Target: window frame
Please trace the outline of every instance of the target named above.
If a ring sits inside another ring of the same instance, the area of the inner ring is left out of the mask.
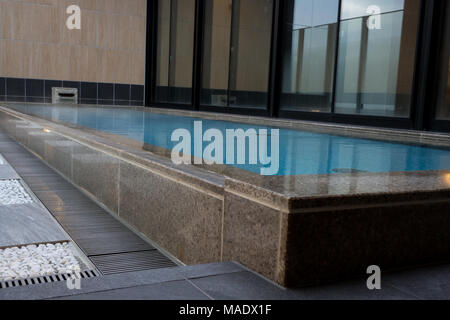
[[[262,117],[269,117],[311,121],[330,122],[344,124],[419,130],[430,130],[450,132],[450,121],[433,119],[437,109],[436,101],[437,93],[435,83],[432,83],[438,67],[437,63],[439,51],[439,38],[443,21],[442,12],[442,0],[420,0],[420,13],[418,30],[414,73],[410,112],[409,117],[401,118],[393,117],[335,113],[336,91],[338,60],[341,10],[339,9],[333,81],[332,105],[330,113],[319,113],[303,111],[285,111],[280,109],[283,47],[283,21],[286,4],[284,0],[273,0],[274,6],[273,11],[271,49],[270,57],[267,107],[262,109],[239,107],[232,107],[228,108],[220,106],[200,105],[200,98],[202,79],[204,20],[205,0],[196,0],[195,11],[194,50],[192,92],[192,102],[184,104],[155,102],[153,98],[155,93],[156,73],[157,27],[158,1],[148,0],[147,13],[146,93],[145,98],[145,105],[151,107],[222,113],[229,113]],[[342,8],[342,0],[339,0],[339,8]]]

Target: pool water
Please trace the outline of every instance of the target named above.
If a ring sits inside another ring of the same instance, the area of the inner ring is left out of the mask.
[[[438,170],[450,170],[450,150],[356,138],[279,128],[279,169],[276,175],[301,175],[334,174],[353,172],[369,172],[373,173]],[[160,114],[134,109],[107,107],[89,107],[41,105],[10,105],[9,107],[20,112],[39,117],[56,122],[64,122],[87,128],[122,136],[140,142],[169,150],[173,149],[178,143],[171,140],[172,134],[176,129],[186,129],[194,135],[194,121],[202,121],[204,131],[212,128],[220,130],[224,137],[227,129],[266,129],[270,131],[272,127],[259,126],[229,122]],[[259,161],[257,165],[246,164],[242,165],[236,164],[230,165],[244,170],[259,174],[264,166]],[[269,143],[269,156],[271,152]]]

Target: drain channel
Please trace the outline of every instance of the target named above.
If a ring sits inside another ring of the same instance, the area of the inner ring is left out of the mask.
[[[109,275],[129,272],[133,272],[154,269],[168,268],[178,266],[157,250],[150,250],[148,251],[132,252],[94,256],[89,257],[91,260],[103,275]]]
[[[70,277],[70,274],[57,274],[59,275],[44,276],[32,278],[16,280],[6,281],[0,281],[0,289],[5,289],[9,288],[36,285],[48,283],[60,282],[65,281]],[[84,271],[80,273],[80,278],[85,279],[92,278],[101,276],[97,271],[93,270],[87,270],[89,271]]]

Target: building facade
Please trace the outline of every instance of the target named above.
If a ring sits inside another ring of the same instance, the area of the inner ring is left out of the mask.
[[[217,0],[161,0],[149,2],[148,9],[146,104],[164,107],[333,122],[421,130],[450,131],[450,2],[444,0]]]
[[[79,102],[85,104],[143,105],[145,77],[146,9],[147,0],[0,0],[0,101],[47,103],[51,102],[51,87],[66,87],[77,88],[79,92]],[[65,26],[70,15],[67,11],[70,5],[78,5],[81,10],[81,28],[70,30]]]

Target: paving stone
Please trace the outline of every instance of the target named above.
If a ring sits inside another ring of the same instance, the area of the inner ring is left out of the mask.
[[[13,169],[9,166],[0,164],[0,180],[16,180],[20,179],[20,176],[16,173],[14,169]]]
[[[209,300],[209,298],[189,282],[183,280],[181,281],[167,282],[165,283],[114,290],[73,296],[59,299],[70,300],[149,300]]]
[[[6,206],[0,206],[0,247],[6,247],[40,243],[59,242],[70,240],[69,236],[67,235],[48,212],[38,205],[34,203]]]

